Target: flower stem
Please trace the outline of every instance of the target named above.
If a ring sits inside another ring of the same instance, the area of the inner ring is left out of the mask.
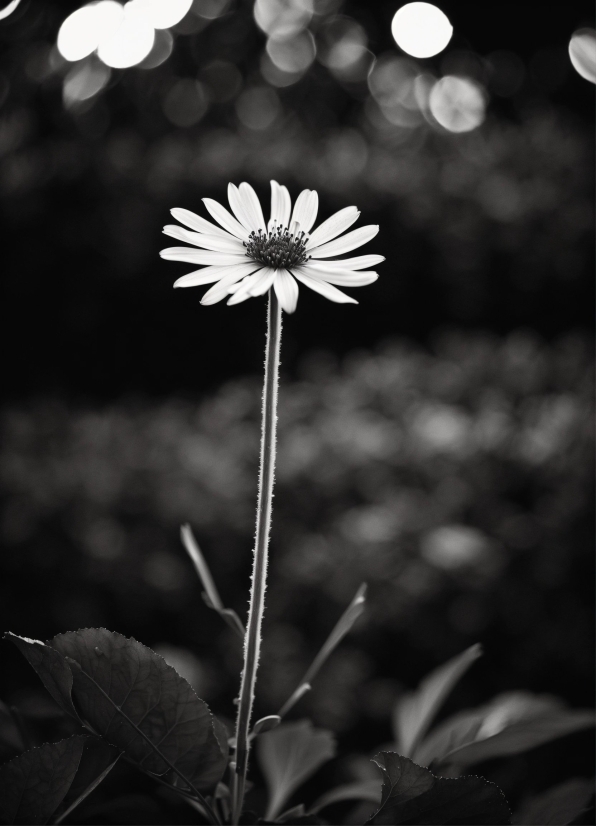
[[[277,400],[281,331],[281,308],[273,287],[269,292],[268,317],[263,397],[259,483],[254,557],[249,609],[244,648],[244,664],[242,673],[236,729],[236,776],[234,785],[232,823],[237,825],[242,810],[248,761],[250,724],[261,642],[261,630],[265,598],[269,539],[271,520],[276,448]]]

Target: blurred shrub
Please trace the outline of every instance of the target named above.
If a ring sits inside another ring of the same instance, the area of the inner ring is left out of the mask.
[[[551,345],[524,331],[503,338],[452,332],[437,337],[433,353],[403,341],[389,342],[374,352],[353,352],[340,366],[323,351],[306,358],[299,380],[284,382],[281,395],[278,477],[272,546],[272,573],[260,697],[269,714],[291,692],[313,653],[363,580],[372,585],[368,622],[351,642],[338,651],[319,678],[321,689],[307,699],[315,719],[341,730],[351,727],[361,714],[382,718],[402,681],[415,682],[421,670],[480,638],[488,643],[498,688],[523,687],[557,691],[573,701],[586,701],[591,663],[589,590],[592,416],[591,354],[586,341],[571,335]],[[81,625],[105,625],[150,642],[199,647],[213,695],[236,681],[237,644],[198,601],[199,586],[178,542],[178,524],[190,520],[226,601],[243,616],[252,541],[259,439],[260,386],[257,378],[232,381],[199,403],[178,398],[165,401],[127,400],[88,410],[47,399],[3,409],[2,475],[3,603],[12,628],[38,637]],[[385,650],[397,642],[413,654],[388,663]],[[361,707],[358,687],[368,686]],[[230,656],[214,652],[220,642]]]

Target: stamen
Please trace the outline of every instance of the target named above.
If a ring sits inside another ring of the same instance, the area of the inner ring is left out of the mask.
[[[249,242],[244,242],[247,257],[273,269],[289,268],[293,266],[298,266],[306,262],[311,257],[306,254],[306,244],[309,238],[304,231],[299,231],[299,224],[294,227],[296,234],[292,234],[287,228],[276,224],[269,233],[265,233],[261,230],[250,233]]]

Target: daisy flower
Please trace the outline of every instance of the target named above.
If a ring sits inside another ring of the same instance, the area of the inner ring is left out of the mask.
[[[215,224],[186,209],[171,209],[171,215],[184,226],[167,225],[162,232],[193,247],[173,247],[160,251],[161,258],[194,264],[203,267],[178,279],[173,287],[186,287],[213,284],[203,297],[201,303],[207,305],[216,303],[227,297],[230,305],[264,294],[273,286],[282,309],[291,314],[296,308],[299,282],[334,302],[343,303],[359,303],[335,286],[356,287],[372,283],[379,277],[371,268],[385,259],[379,255],[369,255],[340,259],[336,257],[362,246],[376,235],[379,228],[375,225],[365,226],[342,235],[357,219],[361,213],[353,206],[345,207],[311,231],[317,217],[318,198],[317,191],[305,190],[299,195],[293,208],[287,188],[271,180],[271,210],[269,222],[265,222],[260,202],[253,188],[247,183],[228,186],[228,196],[231,212],[213,199],[202,199]]]

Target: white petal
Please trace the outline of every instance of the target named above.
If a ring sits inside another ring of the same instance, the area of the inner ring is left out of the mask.
[[[291,219],[290,224],[297,222],[301,231],[308,233],[315,222],[318,210],[318,195],[316,191],[312,190],[303,190],[298,197],[295,204]]]
[[[250,289],[250,295],[254,297],[264,294],[271,286],[275,278],[277,270],[270,268],[265,268],[262,272],[263,277],[257,284]]]
[[[360,214],[359,210],[354,206],[349,206],[337,212],[320,225],[310,236],[310,238],[306,245],[307,251],[319,245],[321,245],[335,238],[346,230],[356,221]]]
[[[297,279],[313,290],[319,293],[330,300],[339,303],[352,303],[357,304],[357,301],[339,290],[327,282],[320,281],[296,270],[293,271]]]
[[[245,249],[242,243],[239,239],[233,237],[226,233],[225,236],[212,235],[196,232],[192,232],[176,225],[168,225],[163,228],[163,233],[167,235],[183,242],[193,244],[198,247],[205,249],[222,252],[230,252],[240,254],[245,254]]]
[[[243,280],[239,288],[234,291],[227,303],[229,305],[233,305],[241,302],[251,297],[253,288],[257,289],[261,282],[267,278],[268,272],[268,268],[261,268],[261,269],[245,278]]]
[[[295,311],[297,304],[299,289],[295,279],[290,273],[283,269],[276,271],[275,279],[273,283],[275,292],[283,310],[288,313],[292,313]]]
[[[291,210],[291,201],[289,193],[285,186],[280,186],[277,181],[271,180],[271,213],[268,225],[269,233],[276,225],[289,226],[289,221]]]
[[[376,236],[379,230],[379,225],[369,225],[355,230],[323,245],[311,250],[312,255],[317,258],[326,258],[348,252],[366,243]]]
[[[243,240],[247,241],[249,237],[249,232],[220,204],[212,199],[204,198],[203,201],[207,209],[215,220],[230,233],[234,236]]]
[[[210,305],[218,302],[227,296],[228,287],[251,273],[260,265],[250,262],[230,267],[225,275],[212,287],[206,292],[201,300],[201,304],[206,305]]]
[[[308,264],[323,271],[331,272],[342,271],[363,270],[377,265],[385,260],[384,256],[371,254],[347,259],[331,260],[317,260],[316,257],[309,260]]]
[[[258,198],[254,190],[250,184],[244,182],[239,185],[239,192],[245,212],[250,223],[251,229],[258,233],[259,229],[266,233],[266,226],[261,206]]]
[[[365,271],[360,272],[350,271],[342,271],[326,272],[307,263],[303,267],[293,269],[294,272],[297,269],[301,272],[312,277],[340,286],[352,287],[365,286],[375,282],[378,278],[377,272]]]
[[[228,199],[233,212],[240,223],[246,228],[249,233],[254,229],[244,207],[241,196],[237,188],[234,184],[230,183],[228,185]]]
[[[175,281],[173,286],[176,288],[197,286],[217,282],[232,268],[223,266],[209,266],[181,277]]]
[[[178,261],[202,265],[220,265],[222,266],[246,263],[246,257],[240,254],[194,249],[187,247],[174,247],[165,249],[160,251],[160,257],[166,260]]]
[[[230,236],[228,232],[220,227],[208,221],[188,210],[181,208],[174,208],[170,210],[173,217],[178,221],[196,231],[212,235],[220,235],[226,237]]]

